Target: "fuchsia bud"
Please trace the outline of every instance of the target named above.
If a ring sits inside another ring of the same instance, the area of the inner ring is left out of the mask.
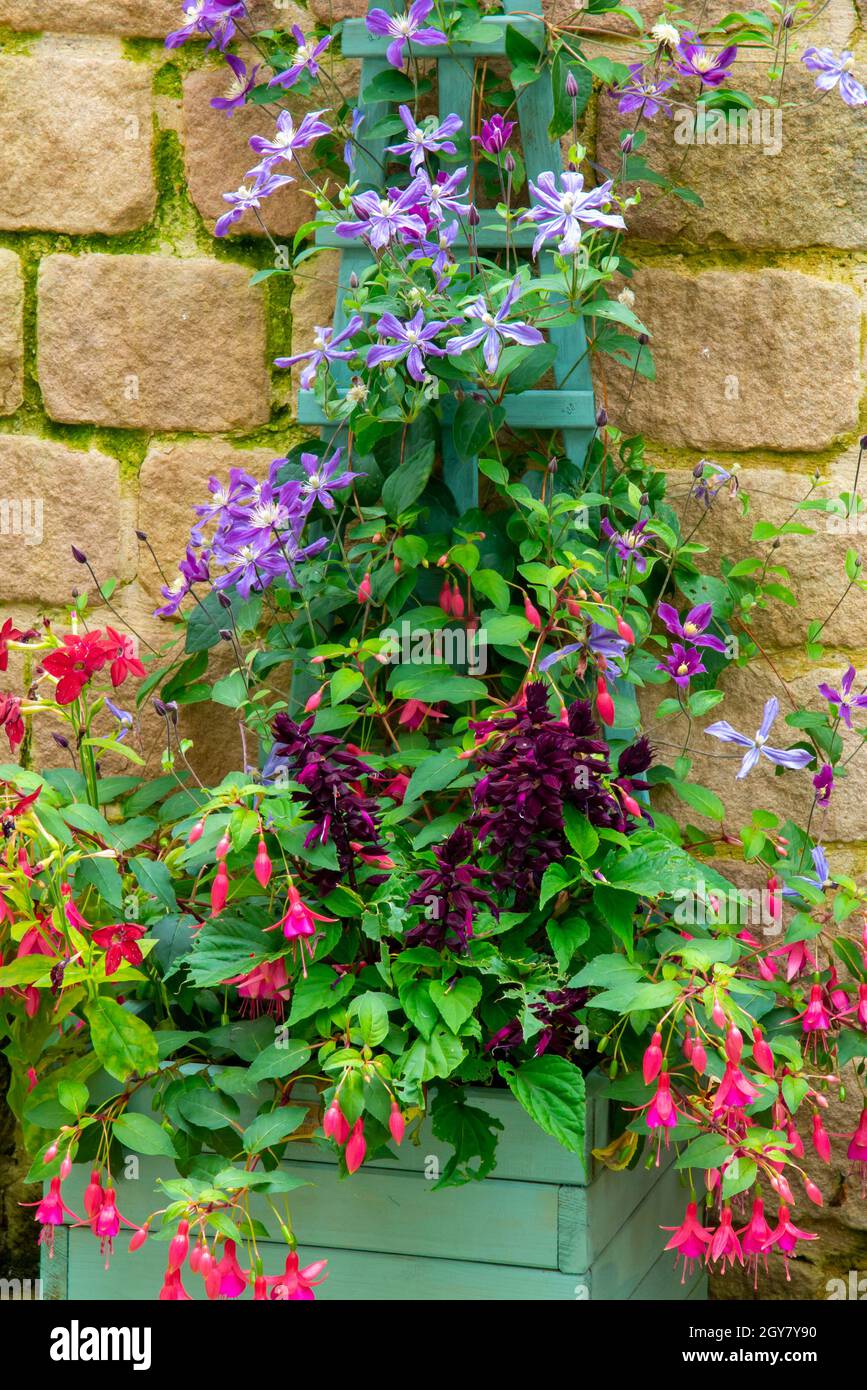
[[[784,1203],[792,1203],[794,1199],[791,1189],[786,1178],[781,1173],[772,1173],[769,1180],[771,1186],[778,1194]]]
[[[739,1029],[732,1023],[729,1028],[726,1036],[724,1048],[726,1056],[733,1065],[737,1065],[741,1058],[743,1047],[743,1039]]]
[[[266,1301],[268,1297],[267,1284],[267,1278],[263,1275],[259,1275],[255,1277],[254,1286],[254,1301]]]
[[[219,1268],[215,1262],[209,1270],[205,1278],[205,1286],[206,1294],[209,1300],[215,1300],[219,1298],[222,1279]]]
[[[707,1057],[705,1048],[699,1040],[696,1040],[690,1060],[693,1068],[698,1076],[703,1075],[706,1069],[707,1063]]]
[[[357,599],[360,604],[364,604],[370,601],[372,594],[370,572],[367,572],[359,586],[357,592]]]
[[[396,1101],[392,1100],[389,1121],[389,1129],[394,1142],[400,1145],[404,1137],[405,1125],[404,1117],[399,1108]]]
[[[715,1025],[721,1029],[726,1027],[727,1019],[726,1015],[716,995],[714,995],[714,999],[712,1011],[712,1019]]]
[[[133,1253],[140,1249],[148,1238],[149,1232],[148,1226],[144,1225],[134,1231],[129,1244],[129,1251]]]
[[[770,1047],[764,1039],[759,1025],[754,1025],[753,1030],[752,1055],[755,1063],[762,1072],[769,1076],[774,1076],[774,1058]]]
[[[172,1239],[169,1246],[168,1264],[170,1269],[179,1269],[185,1261],[189,1250],[189,1241],[188,1237],[189,1223],[183,1219],[179,1224],[177,1233]]]
[[[794,1123],[791,1119],[786,1128],[787,1140],[792,1146],[790,1152],[793,1157],[800,1158],[804,1156],[804,1146],[800,1135]]]
[[[267,851],[264,839],[260,838],[254,866],[254,875],[262,888],[266,888],[272,873],[272,863]]]
[[[819,1206],[823,1206],[823,1194],[816,1184],[811,1179],[805,1179],[804,1187],[807,1197],[815,1204]]]
[[[444,581],[439,594],[439,605],[441,609],[447,616],[451,616],[452,612],[452,592],[450,584],[447,578]]]
[[[57,1142],[53,1142],[46,1150],[42,1160],[46,1164],[52,1162],[57,1155],[58,1151],[58,1146]]]
[[[65,1181],[71,1172],[72,1168],[72,1161],[68,1154],[67,1154],[62,1161],[59,1170],[61,1181]]]
[[[333,1138],[338,1145],[343,1146],[349,1137],[350,1131],[349,1125],[338,1105],[336,1100],[332,1100],[325,1113],[323,1120],[323,1130],[327,1138]]]
[[[353,1174],[362,1165],[366,1152],[366,1143],[363,1131],[363,1121],[360,1117],[353,1127],[345,1149],[345,1157],[348,1174]]]
[[[617,618],[617,629],[619,636],[629,644],[634,644],[635,638],[633,631],[629,625],[620,614]]]
[[[196,1244],[190,1254],[189,1262],[192,1272],[197,1273],[200,1271],[202,1256],[206,1248],[201,1239]]]
[[[316,711],[321,704],[328,681],[317,689],[309,698],[306,702],[304,708],[305,713],[312,713]]]
[[[524,612],[526,620],[534,630],[540,631],[542,627],[542,621],[538,609],[533,605],[528,596],[525,595],[524,602]]]
[[[227,901],[229,885],[228,870],[225,862],[221,862],[211,888],[211,902],[212,916],[218,915],[224,907]]]
[[[188,836],[188,844],[195,844],[201,837],[204,832],[205,826],[205,819],[200,819],[191,829]]]
[[[218,862],[226,858],[231,846],[230,838],[227,830],[222,836],[216,847],[215,856]]]
[[[452,591],[451,602],[451,611],[453,616],[457,618],[463,618],[465,611],[465,601],[456,583]]]
[[[620,789],[620,793],[624,808],[632,817],[639,819],[643,818],[641,808],[636,800],[629,794]]]
[[[89,1184],[85,1191],[83,1201],[84,1209],[87,1215],[91,1219],[98,1215],[103,1203],[105,1194],[101,1184],[101,1172],[95,1168],[91,1173]]]
[[[643,1063],[643,1075],[645,1084],[649,1085],[659,1074],[662,1068],[663,1058],[661,1047],[662,1040],[661,1033],[657,1031],[653,1034],[651,1042],[644,1054]]]
[[[598,715],[602,722],[610,727],[615,723],[615,709],[613,700],[608,690],[604,677],[600,676],[597,681],[597,688],[596,707]]]

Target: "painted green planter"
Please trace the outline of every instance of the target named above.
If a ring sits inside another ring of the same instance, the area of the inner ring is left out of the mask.
[[[313,1144],[295,1143],[288,1169],[313,1184],[292,1193],[292,1212],[303,1261],[327,1257],[331,1274],[316,1295],[325,1300],[406,1301],[453,1300],[676,1300],[705,1298],[705,1282],[701,1276],[681,1285],[671,1252],[664,1254],[661,1226],[678,1224],[686,1197],[671,1166],[614,1173],[590,1162],[590,1182],[585,1181],[578,1159],[540,1132],[508,1092],[479,1090],[472,1099],[503,1121],[495,1174],[481,1182],[434,1192],[433,1181],[450,1151],[424,1128],[419,1146],[404,1143],[397,1163],[384,1159],[366,1164],[351,1179],[340,1181],[331,1153]],[[54,1260],[43,1257],[43,1296],[50,1299],[153,1300],[165,1269],[166,1245],[152,1238],[133,1256],[126,1252],[127,1238],[121,1237],[108,1274],[89,1228],[57,1231]],[[119,1210],[137,1222],[163,1203],[157,1183],[175,1174],[169,1160],[141,1157],[138,1180],[117,1179]],[[589,1078],[587,1152],[608,1142],[609,1104],[600,1098],[598,1081]],[[65,1184],[66,1203],[79,1212],[88,1175],[83,1166]],[[286,1246],[277,1242],[260,1246],[268,1274],[281,1269]],[[187,1276],[189,1292],[201,1296],[201,1280]]]

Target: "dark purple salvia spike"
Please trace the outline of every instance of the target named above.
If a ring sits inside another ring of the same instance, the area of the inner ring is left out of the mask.
[[[331,839],[335,845],[340,871],[354,887],[357,855],[384,855],[386,851],[379,828],[377,802],[358,788],[362,779],[372,775],[372,769],[335,737],[325,734],[313,734],[314,714],[299,724],[282,712],[272,723],[275,744],[268,764],[269,770],[284,766],[290,778],[300,784],[308,816],[313,823],[304,843],[307,848],[316,841],[324,845]]]
[[[613,779],[607,743],[599,737],[588,701],[577,700],[568,709],[565,723],[551,716],[548,706],[548,687],[540,681],[527,686],[524,706],[505,716],[472,725],[479,736],[490,740],[476,754],[484,775],[474,789],[475,811],[470,824],[497,862],[491,882],[497,891],[514,890],[516,906],[535,901],[546,868],[570,852],[563,825],[563,807],[571,804],[595,825],[627,832],[633,825],[616,790],[642,789],[645,785],[631,777],[647,769],[651,755],[646,739],[623,752],[619,779]]]
[[[439,950],[446,946],[463,951],[473,934],[474,918],[479,905],[486,904],[497,917],[498,910],[491,896],[476,884],[475,880],[489,877],[489,872],[468,862],[474,851],[473,834],[467,826],[459,826],[443,844],[433,848],[438,867],[423,873],[419,886],[408,898],[409,906],[425,906],[425,919],[406,934],[405,941],[406,946],[424,944]]]
[[[564,1057],[573,1051],[580,1024],[576,1011],[586,1004],[589,993],[588,989],[565,989],[544,992],[540,1000],[530,1005],[530,1010],[543,1025],[541,1031],[533,1035],[534,1055],[538,1057],[547,1052]],[[485,1045],[484,1051],[496,1055],[505,1056],[516,1051],[524,1043],[524,1031],[517,1016],[494,1034]]]

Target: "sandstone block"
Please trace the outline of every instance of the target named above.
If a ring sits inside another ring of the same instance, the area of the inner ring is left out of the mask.
[[[23,396],[23,327],[22,322],[23,300],[23,284],[18,257],[12,251],[0,250],[0,415],[11,415],[21,403]]]

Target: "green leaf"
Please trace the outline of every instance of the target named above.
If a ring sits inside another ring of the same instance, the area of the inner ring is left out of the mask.
[[[342,668],[336,672],[331,681],[330,691],[332,705],[337,705],[349,699],[359,688],[363,683],[363,675],[360,671],[349,668]]]
[[[64,1079],[58,1083],[57,1098],[63,1108],[78,1116],[84,1112],[88,1101],[88,1088],[82,1083],[77,1081]]]
[[[176,911],[178,906],[168,867],[160,861],[142,857],[133,858],[129,862],[129,867],[143,891],[155,897],[170,911]]]
[[[432,1131],[437,1138],[451,1145],[454,1150],[434,1188],[462,1185],[470,1181],[484,1179],[495,1167],[498,1134],[503,1128],[503,1123],[481,1108],[467,1105],[463,1088],[438,1088],[431,1107]]]
[[[451,784],[466,768],[466,764],[458,758],[459,749],[443,749],[429,755],[412,773],[405,793],[404,804],[408,804],[431,792],[442,790]]]
[[[726,1201],[741,1192],[751,1187],[755,1181],[757,1173],[757,1160],[743,1156],[738,1156],[729,1163],[723,1176],[722,1189],[722,1200]]]
[[[400,1001],[409,1021],[425,1039],[429,1039],[434,1028],[439,1020],[439,1014],[430,994],[429,980],[417,980],[405,986],[399,991]]]
[[[437,1077],[447,1078],[463,1060],[466,1054],[463,1044],[441,1024],[432,1033],[429,1039],[418,1039],[401,1060],[404,1076],[407,1081],[427,1082]]]
[[[208,988],[222,983],[231,977],[248,971],[274,953],[275,943],[263,934],[262,926],[223,913],[216,919],[208,920],[195,937],[192,951],[185,960],[192,983],[198,988]]]
[[[585,1088],[584,1077],[578,1067],[562,1057],[546,1055],[524,1063],[514,1072],[509,1068],[506,1079],[514,1095],[539,1127],[554,1138],[570,1151],[583,1156],[585,1140]]]
[[[204,1086],[197,1086],[181,1094],[178,1099],[178,1108],[182,1116],[194,1126],[212,1131],[228,1127],[239,1114],[239,1107],[231,1096]]]
[[[545,871],[541,884],[539,906],[544,907],[547,902],[573,883],[575,879],[574,874],[561,862],[553,862]]]
[[[707,788],[691,783],[673,780],[669,784],[679,797],[701,815],[716,820],[722,821],[725,814],[724,804],[716,794]]]
[[[280,1144],[299,1128],[308,1112],[304,1106],[288,1106],[279,1108],[256,1118],[243,1133],[243,1143],[245,1151],[249,1153],[257,1153]]]
[[[284,1078],[291,1075],[305,1065],[311,1055],[311,1047],[301,1039],[289,1038],[285,1040],[279,1038],[275,1043],[261,1051],[251,1065],[248,1074],[251,1087],[266,1079]]]
[[[121,876],[115,863],[103,858],[81,859],[75,870],[75,886],[80,892],[82,885],[92,886],[104,901],[119,912],[123,910],[123,889]]]
[[[561,974],[565,974],[576,951],[588,939],[590,932],[590,924],[581,916],[571,916],[561,919],[550,919],[546,924],[546,932],[557,962]]]
[[[84,1006],[90,1027],[91,1043],[105,1070],[119,1081],[125,1081],[133,1075],[144,1076],[155,1071],[158,1065],[158,1050],[156,1036],[141,1019],[110,998],[96,998]]]
[[[472,588],[490,601],[500,612],[504,613],[508,610],[510,602],[510,592],[508,584],[498,571],[490,569],[481,569],[474,572],[471,578]]]
[[[113,1122],[113,1133],[125,1147],[139,1153],[151,1156],[163,1156],[175,1159],[177,1155],[173,1141],[169,1133],[152,1119],[139,1113],[126,1111]]]
[[[690,1142],[685,1150],[676,1160],[675,1167],[681,1171],[690,1168],[709,1169],[718,1167],[731,1157],[732,1149],[727,1141],[715,1134],[704,1133]]]
[[[364,1045],[375,1048],[385,1039],[390,1027],[387,1008],[382,997],[374,991],[369,991],[353,1000],[350,1009],[350,1015],[357,1020],[357,1025]]]
[[[397,700],[417,699],[429,704],[445,701],[456,704],[487,699],[487,689],[482,681],[458,674],[444,667],[420,667],[403,666],[395,668],[387,685]]]
[[[573,850],[583,859],[589,859],[598,847],[599,843],[599,836],[587,817],[583,815],[573,806],[566,804],[563,809],[564,826],[567,838]]]
[[[431,442],[414,453],[395,469],[384,482],[382,489],[382,502],[390,516],[396,520],[412,505],[425,489],[431,473],[435,456],[435,445]]]
[[[351,990],[353,985],[352,976],[339,977],[331,967],[321,963],[309,967],[306,979],[302,978],[296,985],[288,1022],[290,1026],[309,1017],[323,1009],[330,1008],[340,1003]]]
[[[432,980],[430,987],[430,996],[435,1006],[449,1029],[456,1034],[471,1015],[481,999],[482,989],[480,981],[472,977],[462,977],[453,984],[446,985]]]

